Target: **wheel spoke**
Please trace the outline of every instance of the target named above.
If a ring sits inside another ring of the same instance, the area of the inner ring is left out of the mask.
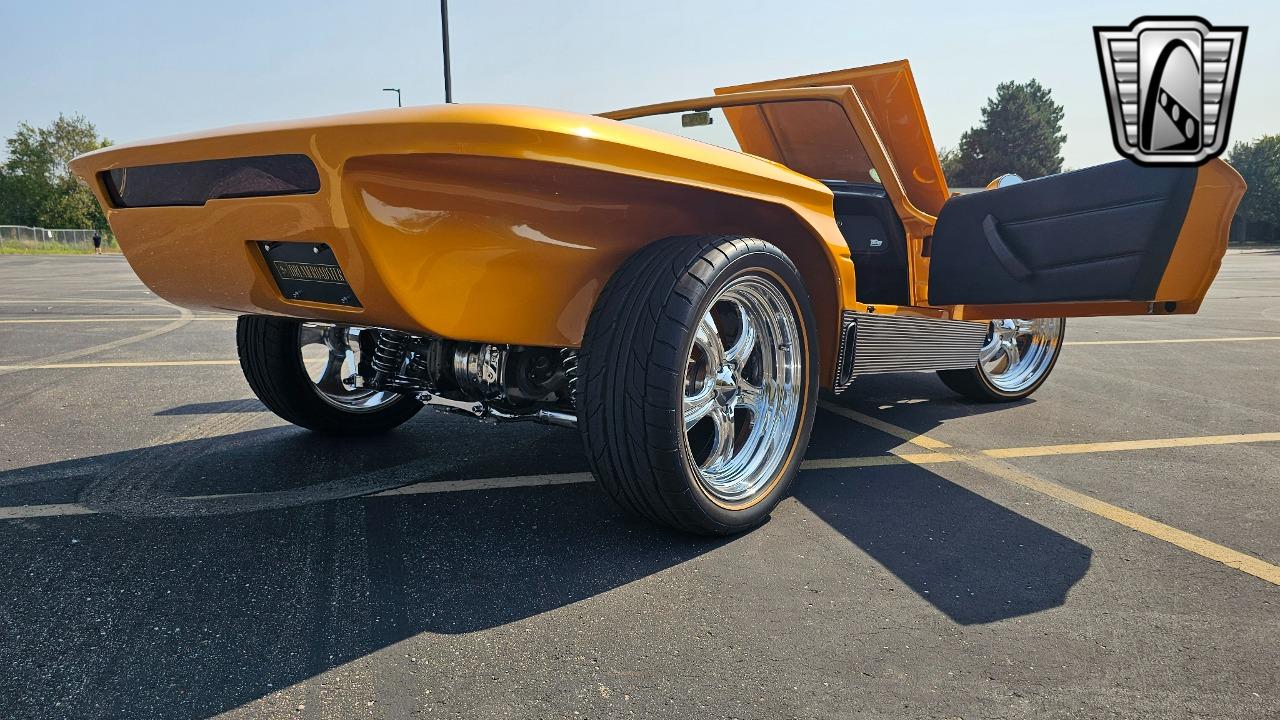
[[[715,432],[714,444],[712,450],[704,461],[701,466],[704,470],[712,470],[727,463],[733,456],[735,433],[735,425],[731,414],[728,410],[721,409],[711,415]]]
[[[709,367],[713,372],[725,363],[725,353],[717,328],[709,310],[700,321],[695,334],[695,343],[703,350]]]
[[[733,345],[725,351],[725,360],[737,368],[744,367],[754,351],[757,340],[757,331],[751,319],[744,306],[737,303],[732,303],[738,316],[740,331],[737,339]]]
[[[347,355],[343,354],[339,355],[331,350],[319,379],[315,383],[318,389],[333,394],[341,394],[348,391],[343,382]]]
[[[979,357],[980,362],[987,363],[995,361],[1001,355],[1002,345],[1000,337],[997,333],[991,340],[982,347]]]
[[[692,396],[685,396],[683,405],[684,425],[686,431],[688,431],[716,407],[714,382],[707,382],[699,392]]]
[[[323,345],[327,351],[323,359],[316,357],[311,361],[303,360],[304,368],[313,381],[314,387],[321,398],[345,411],[358,412],[372,412],[399,398],[399,394],[362,388],[357,384],[349,385],[348,381],[357,375],[360,351],[358,342],[352,342],[360,333],[359,328],[321,323],[305,323],[299,326],[299,345],[301,349],[313,345]]]
[[[328,345],[329,341],[328,338],[333,326],[329,326],[312,323],[304,323],[299,328],[299,342],[301,347],[315,344]]]
[[[1052,368],[1059,349],[1063,323],[1062,318],[1015,319],[993,320],[991,324],[991,335],[980,351],[979,371],[997,391],[1009,394],[1021,393],[1039,384]]]
[[[1021,352],[1015,338],[1008,338],[1001,343],[1007,362],[1005,372],[1012,371],[1018,364],[1021,358]]]
[[[352,349],[350,343],[349,329],[337,326],[333,326],[328,331],[325,338],[325,343],[330,351],[331,355],[339,355],[345,358]]]
[[[743,407],[751,413],[754,420],[760,420],[768,406],[770,398],[776,394],[776,384],[771,380],[766,379],[762,385],[758,386],[741,379],[737,384],[738,389],[737,402],[738,406]]]

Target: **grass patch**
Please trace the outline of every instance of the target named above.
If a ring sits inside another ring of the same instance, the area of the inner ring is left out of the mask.
[[[47,241],[17,240],[0,240],[0,255],[94,255],[94,250],[91,244],[70,243]],[[103,238],[102,248],[105,253],[119,254],[120,250],[115,241],[111,239]]]

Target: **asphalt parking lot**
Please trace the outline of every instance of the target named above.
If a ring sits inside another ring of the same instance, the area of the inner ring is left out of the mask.
[[[576,432],[537,425],[490,426],[427,411],[390,436],[358,441],[327,440],[283,424],[254,400],[234,361],[233,321],[179,310],[149,295],[120,257],[0,257],[0,705],[8,718],[660,717],[665,718],[1268,718],[1280,713],[1280,250],[1232,253],[1199,316],[1071,320],[1067,346],[1051,380],[1031,401],[1005,407],[962,403],[928,373],[866,377],[820,413],[804,473],[767,525],[739,538],[695,540],[619,516],[589,479]]]

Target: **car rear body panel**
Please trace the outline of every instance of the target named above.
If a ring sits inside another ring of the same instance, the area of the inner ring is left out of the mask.
[[[133,270],[161,297],[187,307],[247,313],[279,314],[428,333],[457,339],[551,346],[577,345],[596,295],[619,264],[643,244],[675,234],[719,232],[804,234],[812,244],[830,220],[831,193],[820,183],[765,160],[593,116],[506,106],[447,106],[383,111],[295,122],[242,127],[110,148],[78,158],[72,167],[93,186]],[[182,162],[301,153],[314,161],[321,182],[315,193],[210,199],[202,205],[121,208],[108,194],[103,174],[114,169]],[[359,299],[359,308],[287,298],[279,291],[260,250],[262,241],[327,244]],[[832,273],[840,247],[825,250]]]

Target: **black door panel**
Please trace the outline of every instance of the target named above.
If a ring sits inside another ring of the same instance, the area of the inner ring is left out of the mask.
[[[1197,168],[1146,168],[1126,160],[951,199],[942,208],[933,234],[928,301],[933,305],[1152,300],[1178,236],[1195,184]]]

